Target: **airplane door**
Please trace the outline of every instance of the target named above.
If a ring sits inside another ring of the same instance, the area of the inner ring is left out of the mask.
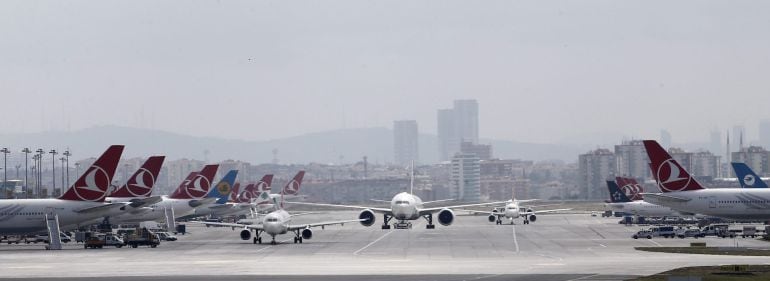
[[[710,196],[709,199],[709,208],[716,208],[717,206],[717,201],[715,196]]]

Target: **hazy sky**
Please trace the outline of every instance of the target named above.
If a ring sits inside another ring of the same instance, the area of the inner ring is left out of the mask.
[[[770,1],[360,1],[0,1],[0,91],[3,105],[0,126],[6,132],[77,129],[103,124],[153,128],[188,134],[252,140],[270,139],[344,127],[388,126],[396,119],[418,119],[421,132],[436,132],[436,109],[450,107],[453,99],[476,98],[480,103],[481,137],[537,142],[556,142],[596,135],[619,134],[631,137],[658,137],[660,128],[668,129],[677,141],[706,141],[710,129],[746,124],[750,140],[756,138],[757,121],[770,116]]]

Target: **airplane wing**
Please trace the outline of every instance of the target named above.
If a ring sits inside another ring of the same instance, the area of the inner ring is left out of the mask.
[[[573,210],[571,209],[551,209],[549,210],[536,210],[529,212],[520,212],[520,215],[530,215],[534,214],[547,213],[564,211]]]
[[[370,199],[370,201],[381,203],[386,203],[390,204],[391,202],[392,201],[384,200],[374,199]]]
[[[644,198],[649,198],[660,201],[673,202],[686,202],[692,200],[688,198],[684,198],[658,193],[639,193],[642,194]]]
[[[118,203],[112,203],[95,206],[77,210],[76,213],[85,214],[94,214],[102,212],[106,213],[111,211],[125,207],[128,204],[125,202],[120,202]]]
[[[258,230],[263,230],[263,228],[262,224],[247,224],[233,223],[211,222],[193,221],[189,221],[189,223],[201,224],[209,226],[220,226],[231,227],[244,228]]]
[[[152,196],[147,198],[137,199],[131,200],[130,206],[134,208],[138,208],[140,207],[152,205],[158,203],[162,201],[162,196]]]
[[[326,204],[320,203],[297,202],[285,202],[291,204],[292,204],[312,206],[331,207],[342,208],[359,209],[363,210],[364,209],[369,209],[375,212],[382,213],[391,213],[391,210],[388,208],[381,208],[361,206],[349,205]]]
[[[299,213],[294,213],[290,214],[291,217],[295,217],[308,215],[315,214],[319,214],[322,212],[297,212]]]
[[[422,215],[426,215],[432,213],[437,212],[443,209],[453,209],[469,207],[480,206],[492,205],[499,204],[503,204],[507,202],[505,201],[501,201],[499,202],[480,203],[470,204],[458,205],[450,206],[436,207],[420,209],[419,211],[421,216]]]
[[[493,215],[500,217],[500,216],[504,216],[505,214],[504,212],[500,212],[484,211],[473,210],[463,209],[458,209],[458,211],[469,212],[473,214]]]
[[[309,228],[323,226],[341,224],[339,225],[344,225],[345,223],[360,222],[366,220],[364,219],[357,219],[353,220],[347,220],[337,221],[323,222],[306,224],[294,225],[290,225],[288,228],[289,231],[293,231],[293,230]]]

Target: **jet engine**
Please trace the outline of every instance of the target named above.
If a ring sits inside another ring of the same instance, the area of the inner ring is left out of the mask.
[[[532,214],[534,215],[529,215],[529,221],[532,222],[536,221],[537,218],[536,215]]]
[[[240,232],[240,238],[243,240],[250,240],[251,238],[251,231],[245,229]]]
[[[364,226],[368,227],[374,224],[375,222],[375,216],[374,212],[369,209],[365,209],[359,214],[358,218],[361,219],[360,224]]]
[[[452,224],[453,221],[455,216],[452,210],[448,209],[442,209],[442,210],[438,212],[437,218],[439,223],[444,226],[448,226]]]
[[[307,239],[308,240],[312,238],[313,234],[311,229],[310,228],[306,228],[301,231],[301,235],[303,239]]]
[[[488,218],[489,222],[495,222],[496,220],[496,216],[494,215],[489,215]]]

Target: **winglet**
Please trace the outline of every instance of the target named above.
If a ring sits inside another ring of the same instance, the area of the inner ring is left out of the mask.
[[[80,177],[59,199],[75,201],[80,201],[103,202],[106,196],[112,192],[111,182],[117,167],[124,148],[124,145],[111,145]]]

